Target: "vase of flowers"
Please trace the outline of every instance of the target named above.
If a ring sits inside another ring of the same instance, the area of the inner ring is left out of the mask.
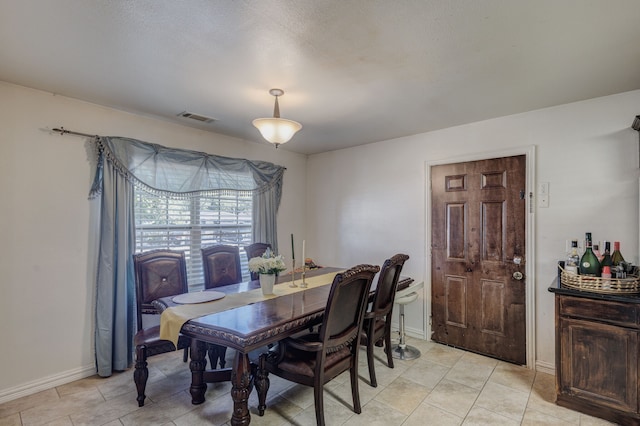
[[[262,256],[250,259],[248,266],[250,271],[259,274],[259,278],[262,291],[264,295],[269,295],[273,294],[273,287],[275,282],[276,274],[286,269],[283,256],[275,254],[268,249]]]

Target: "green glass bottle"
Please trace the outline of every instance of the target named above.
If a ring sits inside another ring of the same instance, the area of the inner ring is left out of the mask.
[[[613,265],[612,258],[610,251],[610,242],[606,240],[605,244],[604,253],[600,263],[602,269],[605,265],[610,267]]]
[[[620,251],[620,242],[616,241],[615,243],[614,241],[614,251],[611,257],[613,266],[618,266],[621,262],[625,262],[625,260]]]
[[[586,238],[585,251],[581,258],[579,268],[579,272],[581,275],[599,277],[600,275],[600,264],[596,256],[593,252],[592,248],[592,244],[591,233],[586,233]]]

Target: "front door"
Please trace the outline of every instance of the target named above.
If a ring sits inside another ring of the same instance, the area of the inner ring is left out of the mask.
[[[494,357],[522,365],[526,364],[525,272],[525,225],[526,203],[525,196],[526,156],[516,156],[436,166],[431,167],[432,231],[432,340]]]

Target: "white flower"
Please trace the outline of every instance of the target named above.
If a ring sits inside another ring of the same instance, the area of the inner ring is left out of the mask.
[[[260,257],[251,258],[249,261],[248,267],[251,272],[263,274],[275,274],[286,269],[283,256],[279,255],[275,255],[269,250],[268,250]]]

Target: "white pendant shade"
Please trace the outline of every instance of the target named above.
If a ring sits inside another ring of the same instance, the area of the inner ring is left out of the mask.
[[[253,121],[253,125],[259,130],[261,134],[268,142],[276,144],[282,144],[288,142],[293,136],[297,132],[302,128],[302,124],[291,120],[279,118],[259,118],[254,120]]]
[[[280,118],[279,106],[278,101],[278,97],[283,95],[284,91],[280,89],[271,89],[270,94],[275,96],[274,113],[273,118],[260,118],[253,120],[253,124],[260,132],[264,139],[278,147],[278,145],[288,142],[293,136],[297,132],[302,128],[302,125],[296,121]]]

